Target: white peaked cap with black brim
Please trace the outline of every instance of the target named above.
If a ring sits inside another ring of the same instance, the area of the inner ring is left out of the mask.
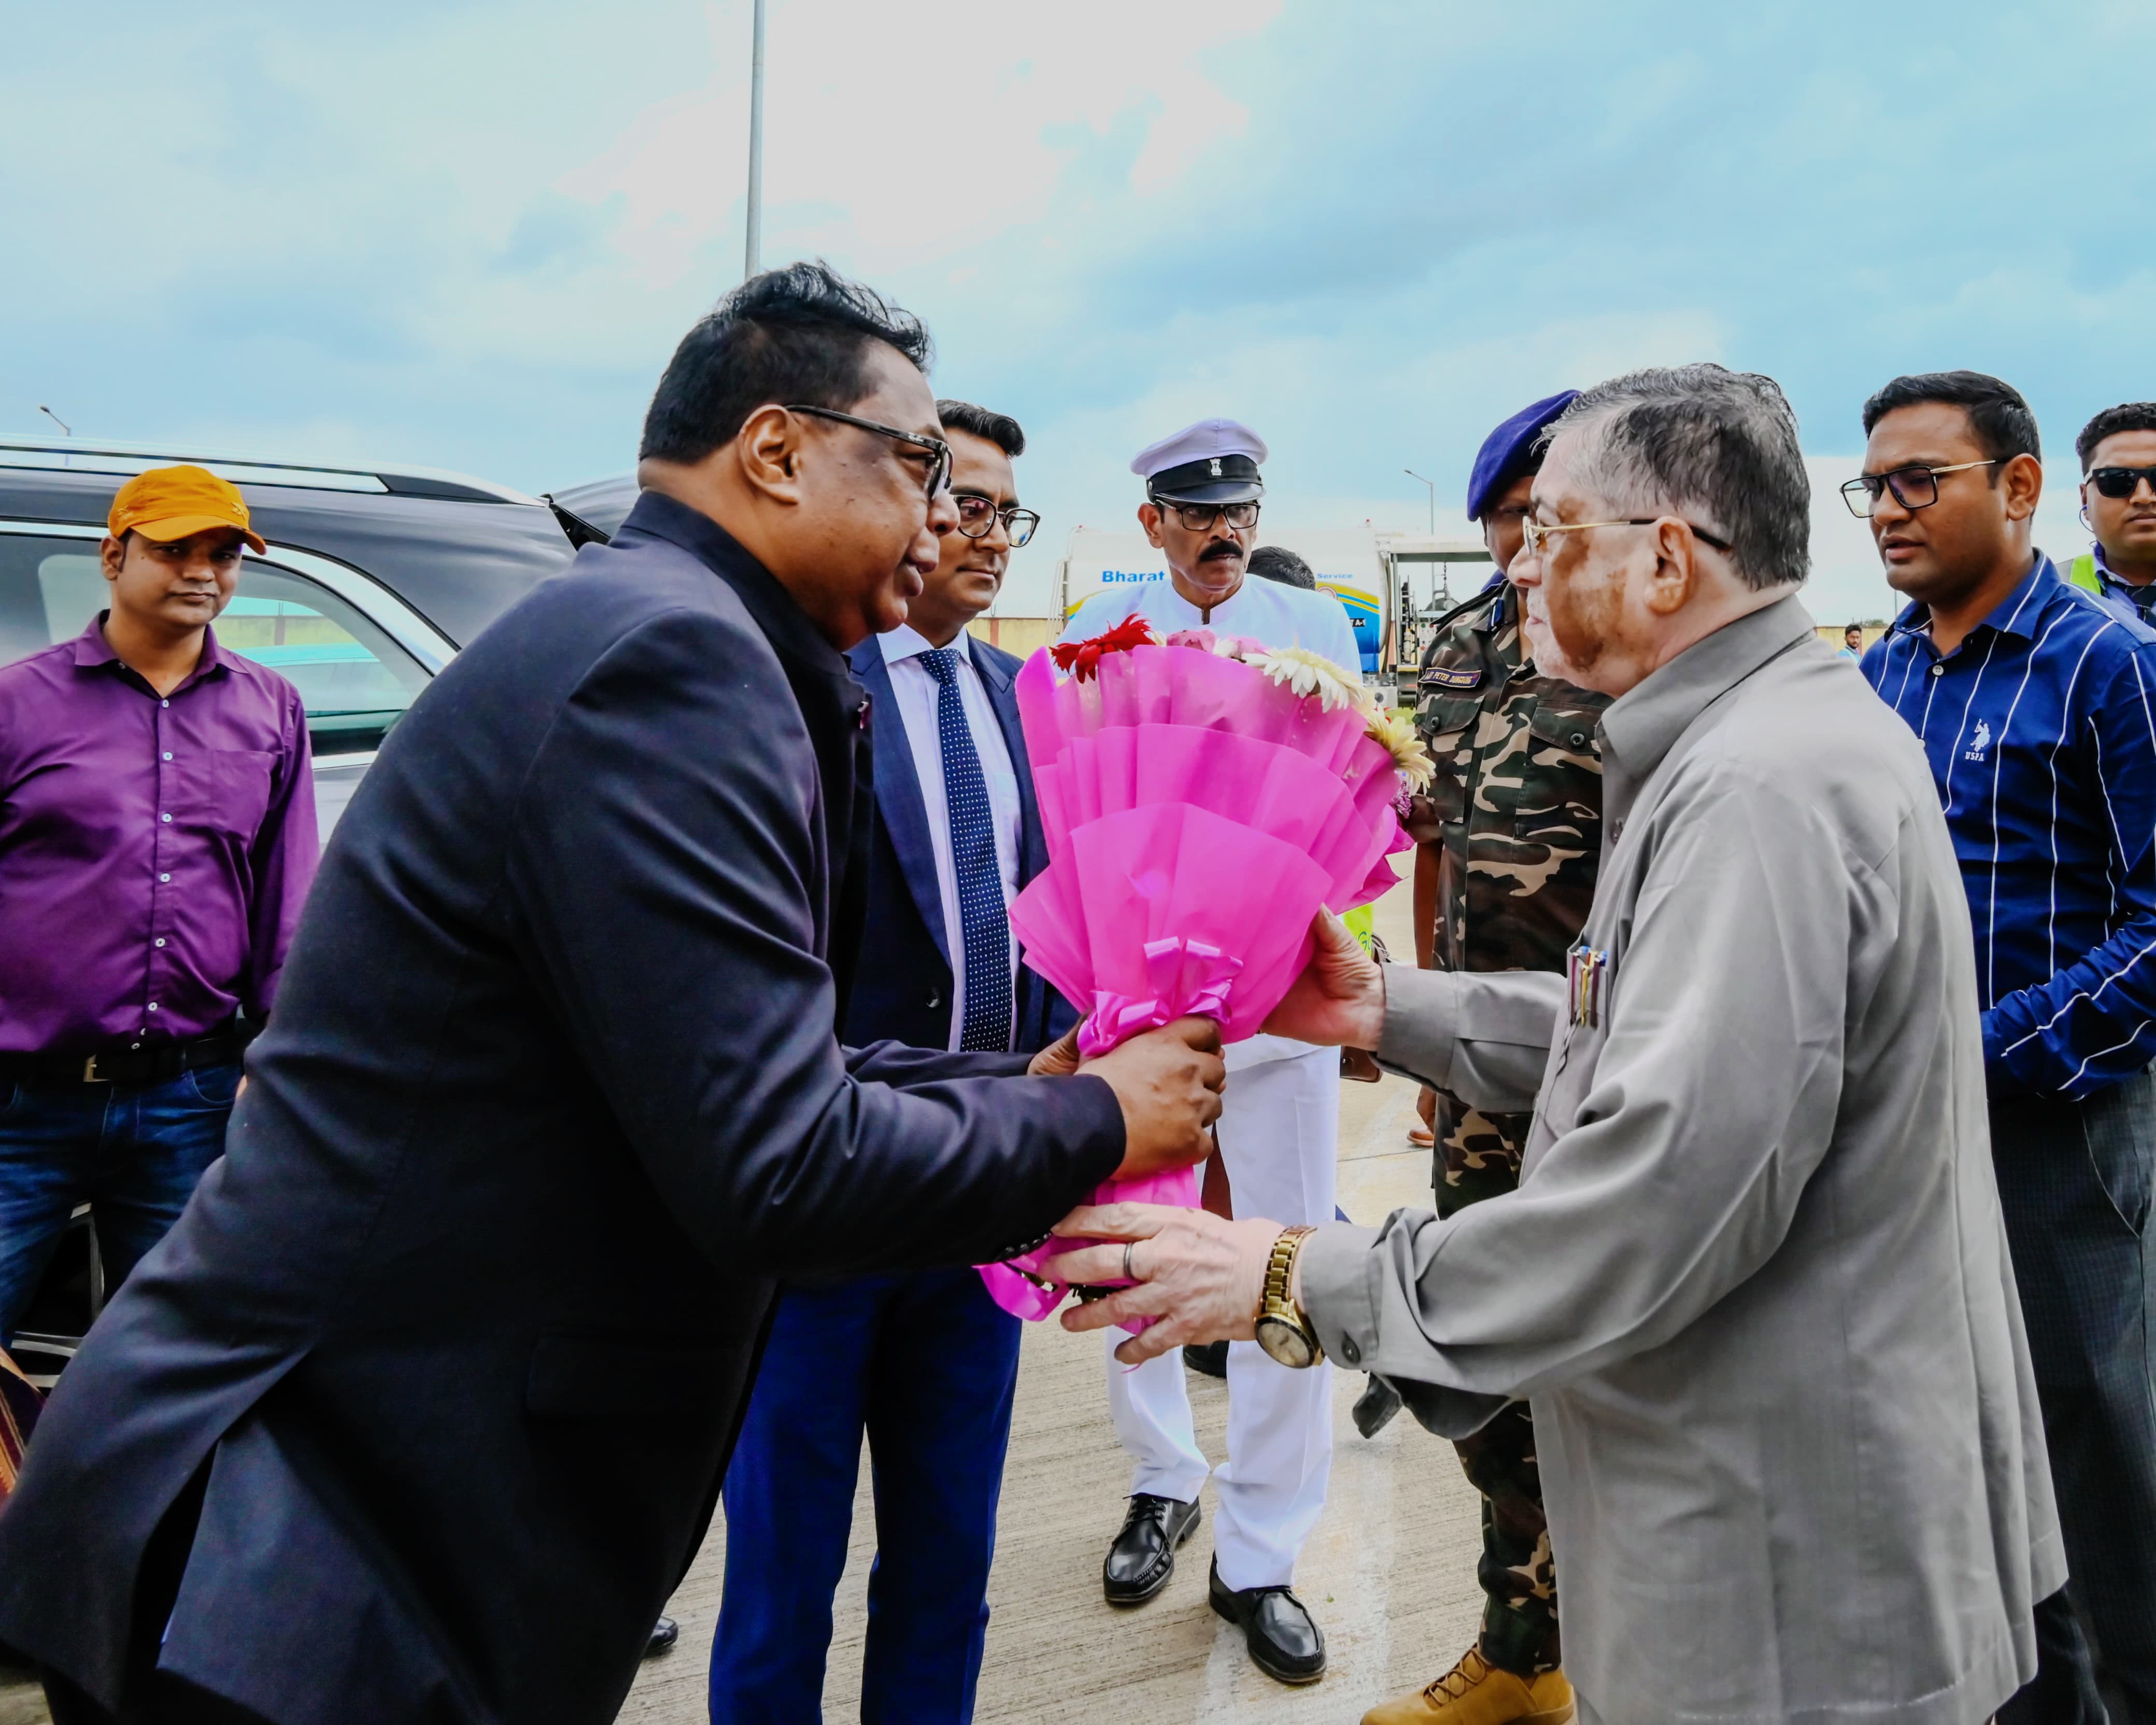
[[[1147,480],[1148,497],[1163,501],[1222,504],[1255,501],[1265,489],[1258,468],[1269,454],[1265,441],[1249,428],[1232,419],[1214,418],[1197,422],[1142,449],[1131,462],[1131,470]]]

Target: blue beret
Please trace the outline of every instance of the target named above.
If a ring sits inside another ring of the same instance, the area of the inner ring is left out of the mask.
[[[1531,468],[1532,452],[1537,439],[1580,393],[1568,389],[1531,404],[1498,425],[1482,443],[1471,470],[1466,510],[1471,520],[1480,521],[1496,495]]]

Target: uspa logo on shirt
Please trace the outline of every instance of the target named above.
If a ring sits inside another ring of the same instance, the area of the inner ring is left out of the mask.
[[[1987,721],[1979,719],[1977,722],[1964,757],[1967,761],[1982,762],[1993,739],[1993,734]]]

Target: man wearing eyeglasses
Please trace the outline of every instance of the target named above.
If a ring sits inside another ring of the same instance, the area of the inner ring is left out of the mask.
[[[1159,634],[1202,627],[1280,646],[1300,646],[1334,661],[1352,675],[1359,675],[1359,650],[1345,608],[1331,594],[1247,578],[1265,489],[1259,470],[1269,451],[1256,433],[1233,420],[1214,418],[1198,422],[1142,450],[1130,466],[1147,483],[1147,495],[1137,514],[1149,543],[1163,553],[1166,576],[1110,588],[1087,598],[1070,618],[1063,638],[1084,640],[1135,614],[1145,617]]]
[[[1523,639],[1521,596],[1505,573],[1520,552],[1549,432],[1579,393],[1569,388],[1521,408],[1486,437],[1471,469],[1466,504],[1496,567],[1482,590],[1434,624],[1419,670],[1416,721],[1435,766],[1429,791],[1412,805],[1407,829],[1418,841],[1414,868],[1416,963],[1424,970],[1562,972],[1591,905],[1602,847],[1599,719],[1609,697],[1542,673]],[[1456,1446],[1464,1469],[1482,1498],[1482,1552],[1476,1570],[1486,1599],[1476,1643],[1435,1681],[1366,1713],[1363,1725],[1491,1725],[1549,1715],[1570,1704],[1562,1661],[1555,1568],[1541,1493],[1532,1416],[1522,1399]],[[1433,1190],[1440,1217],[1517,1187],[1533,1115],[1475,1109],[1453,1093],[1423,1089],[1417,1106],[1434,1129]],[[1355,1414],[1366,1433],[1400,1406],[1398,1392],[1376,1376]],[[1523,1278],[1542,1274],[1540,1264],[1522,1265]]]
[[[957,516],[920,323],[818,264],[752,276],[687,333],[659,381],[642,430],[639,500],[609,545],[590,544],[468,645],[398,723],[325,855],[218,1160],[70,1362],[0,1521],[0,1642],[44,1665],[56,1719],[92,1722],[532,1720],[602,1725],[619,1714],[658,1615],[701,1542],[758,1372],[780,1280],[910,1271],[1005,1259],[1108,1177],[1198,1162],[1223,1079],[1216,1024],[1187,1019],[1050,1076],[993,1030],[961,1051],[842,1043],[860,963],[874,829],[870,706],[843,655],[907,618]]]
[[[1291,1588],[1297,1555],[1323,1510],[1332,1457],[1330,1371],[1288,1372],[1245,1343],[1228,1350],[1228,1462],[1216,1476],[1197,1444],[1182,1363],[1172,1353],[1133,1371],[1109,1356],[1106,1394],[1119,1438],[1135,1461],[1127,1516],[1103,1562],[1103,1594],[1111,1604],[1137,1607],[1159,1595],[1173,1578],[1176,1552],[1199,1525],[1200,1492],[1210,1476],[1219,1495],[1209,1596],[1214,1611],[1242,1627],[1253,1662],[1282,1683],[1316,1681],[1327,1668],[1323,1635]],[[1168,578],[1112,588],[1082,603],[1065,629],[1065,639],[1087,639],[1132,615],[1143,615],[1160,634],[1198,627],[1321,654],[1357,677],[1360,660],[1346,608],[1331,594],[1248,575],[1263,496],[1264,439],[1237,421],[1214,418],[1194,424],[1142,450],[1130,465],[1147,487],[1137,519],[1167,564]],[[1339,1093],[1339,1055],[1287,1039],[1257,1034],[1228,1050],[1229,1084],[1217,1136],[1235,1205],[1317,1224],[1334,1215]]]
[[[986,1594],[1018,1365],[1019,1321],[994,1305],[975,1270],[962,1266],[786,1282],[747,1416],[726,1478],[726,1575],[708,1679],[711,1725],[774,1725],[819,1716],[834,1593],[846,1560],[863,1435],[873,1459],[877,1540],[861,1679],[861,1717],[960,1724],[971,1717],[988,1615]],[[948,398],[935,404],[952,455],[951,497],[957,518],[903,624],[855,646],[848,658],[871,701],[875,804],[862,956],[843,1032],[850,1045],[895,1040],[935,1050],[1034,1053],[1075,1022],[1075,1014],[1023,964],[1006,916],[1010,899],[1047,861],[1012,684],[1020,662],[966,631],[998,593],[1012,550],[1030,539],[1039,518],[1019,506],[1012,467],[1025,441],[1014,418]]]
[[[1980,372],[1957,372],[1895,378],[1865,404],[1866,471],[1842,488],[1854,511],[1867,517],[1890,583],[1912,601],[1863,660],[1863,672],[1919,737],[1935,777],[1973,913],[1993,1157],[2045,1422],[2072,1585],[2036,1607],[2042,1668],[1999,1717],[2010,1722],[2101,1720],[2095,1671],[2114,1683],[2131,1721],[2156,1721],[2156,1387],[2149,1348],[2156,1327],[2156,1230],[2150,1214],[2152,1152],[2156,1142],[2156,634],[2063,580],[2030,537],[2043,481],[2036,421],[2018,391]]]
[[[1132,1363],[1194,1339],[1243,1336],[1297,1366],[1328,1356],[1389,1378],[1429,1430],[1457,1439],[1530,1396],[1541,1483],[1565,1591],[1564,1661],[1584,1722],[1978,1725],[2035,1669],[2030,1603],[2065,1576],[1984,1126],[1984,1078],[1968,909],[1931,773],[1900,724],[1834,660],[1795,593],[1808,571],[1811,490],[1793,413],[1772,380],[1702,364],[1635,373],[1584,391],[1556,428],[1510,574],[1538,668],[1603,693],[1604,845],[1593,906],[1564,971],[1444,972],[1373,963],[1336,918],[1317,918],[1317,954],[1267,1027],[1375,1052],[1382,1063],[1484,1106],[1536,1113],[1519,1185],[1444,1217],[1403,1208],[1373,1230],[1132,1204],[1080,1209],[1057,1230],[1101,1241],[1048,1261],[1068,1281],[1128,1271],[1136,1284],[1062,1316],[1072,1331],[1158,1317],[1119,1349]],[[1525,1717],[1557,1725],[1574,1712],[1563,1702]]]
[[[2061,572],[2072,585],[2130,610],[2136,619],[2147,624],[2156,599],[2156,403],[2126,403],[2102,411],[2082,429],[2076,445],[2082,472],[2081,517],[2094,536],[2092,549],[2061,567]]]

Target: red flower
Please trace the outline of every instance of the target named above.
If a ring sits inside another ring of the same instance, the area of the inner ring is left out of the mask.
[[[1081,682],[1096,675],[1099,661],[1104,654],[1127,651],[1139,646],[1156,644],[1150,626],[1144,618],[1132,615],[1101,635],[1083,641],[1058,644],[1050,649],[1056,668],[1070,673]]]

